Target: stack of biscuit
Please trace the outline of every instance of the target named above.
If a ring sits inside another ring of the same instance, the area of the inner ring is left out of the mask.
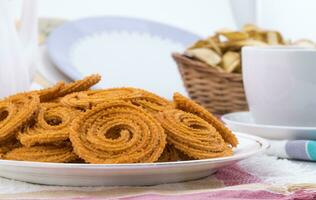
[[[100,81],[101,77],[97,75],[92,75],[81,80],[69,83],[60,82],[50,88],[22,93],[7,97],[0,101],[0,155],[2,159],[44,162],[75,163],[89,163],[102,164],[167,162],[184,160],[201,159],[229,156],[233,154],[232,149],[237,146],[238,141],[234,134],[229,130],[214,116],[199,105],[178,93],[174,94],[173,101],[169,101],[157,95],[142,89],[128,87],[124,88],[99,89],[95,90],[90,88]]]

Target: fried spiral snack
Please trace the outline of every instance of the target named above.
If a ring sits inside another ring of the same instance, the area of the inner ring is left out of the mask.
[[[73,151],[71,145],[67,144],[65,145],[48,145],[42,146],[26,147],[22,147],[16,148],[10,151],[4,155],[4,159],[11,160],[35,161],[40,162],[48,162],[65,163],[75,161],[79,158],[78,157]]]
[[[22,145],[14,138],[9,141],[6,141],[1,144],[0,145],[0,158],[4,158],[2,157],[8,152],[15,148],[19,147]]]
[[[74,162],[100,164],[139,163],[168,162],[211,158],[232,155],[232,148],[238,144],[236,137],[215,117],[193,101],[177,93],[174,94],[173,102],[143,89],[128,87],[93,90],[89,88],[101,80],[99,75],[93,75],[80,80],[67,84],[60,82],[49,88],[16,94],[0,101],[0,158],[3,159],[45,162]]]
[[[45,144],[58,142],[63,141],[69,139],[69,129],[71,123],[78,113],[79,111],[74,110],[70,108],[64,106],[59,103],[42,103],[34,124],[30,126],[26,127],[21,131],[19,132],[17,137],[21,143],[27,147],[30,147],[39,144]]]
[[[92,108],[92,107],[105,102],[107,101],[120,100],[128,99],[134,97],[139,96],[140,94],[140,89],[130,88],[126,87],[128,88],[115,88],[100,90],[91,90],[80,92],[73,93],[66,96],[61,99],[61,103],[67,106],[75,108],[84,109],[84,110]]]
[[[101,76],[97,74],[93,74],[93,75],[88,76],[81,80],[78,80],[64,85],[58,93],[58,95],[59,97],[64,96],[71,93],[76,92],[84,91],[87,90],[91,87],[96,84],[101,80]]]
[[[163,110],[167,108],[167,107],[171,107],[171,103],[167,100],[152,93],[147,91],[130,87],[124,88],[116,88],[101,90],[94,90],[86,91],[75,93],[70,94],[62,98],[61,101],[64,105],[85,110],[104,102],[108,101],[119,100],[123,100],[131,103],[137,106],[139,106],[151,113],[155,113]]]
[[[179,155],[177,150],[171,145],[166,144],[165,148],[163,152],[159,158],[157,162],[170,162],[182,160],[181,159]]]
[[[31,92],[34,93],[38,95],[40,99],[40,102],[47,102],[52,100],[58,97],[59,95],[60,90],[64,87],[65,83],[62,81],[59,82],[53,86],[45,89],[35,91]]]
[[[176,108],[196,115],[203,119],[209,123],[216,128],[216,129],[221,135],[225,142],[229,143],[230,144],[234,147],[236,147],[238,143],[238,141],[235,135],[227,128],[226,128],[224,124],[213,115],[204,108],[196,103],[192,100],[189,99],[178,93],[175,93],[173,97],[174,102],[176,106]]]
[[[132,98],[127,99],[133,104],[142,107],[142,108],[150,113],[155,114],[168,108],[170,108],[172,107],[172,103],[165,99],[159,96],[147,91],[138,89],[140,92],[141,93],[137,96]]]
[[[0,142],[1,142],[15,136],[16,132],[26,123],[32,119],[37,111],[39,106],[39,99],[38,95],[34,94],[23,94],[17,95],[12,96],[0,101]]]
[[[31,91],[33,92],[28,92],[24,93],[24,95],[31,94],[36,94],[40,97],[40,102],[48,102],[53,101],[59,97],[61,97],[73,92],[85,91],[97,83],[102,79],[99,75],[92,75],[90,76],[84,78],[84,79],[76,81],[71,83],[65,84],[65,82],[61,81],[57,83],[51,87],[39,90]]]
[[[183,152],[191,157],[198,159],[202,159],[218,157],[227,156],[232,155],[232,150],[224,141],[220,134],[216,130],[216,129],[204,120],[197,116],[180,110],[173,109],[163,111],[160,115],[161,122],[166,131],[168,143],[172,144],[179,150]]]
[[[173,145],[167,144],[163,152],[157,162],[169,162],[180,161],[189,160],[193,160],[193,159],[176,149]]]
[[[40,102],[45,102],[52,101],[58,97],[59,96],[59,92],[64,86],[65,84],[62,80],[51,87],[43,89],[30,91],[31,92],[24,92],[20,93],[10,96],[10,98],[18,98],[23,96],[34,95],[38,95],[40,100]]]
[[[125,163],[154,162],[158,160],[166,144],[166,136],[163,129],[157,120],[140,108],[124,101],[114,101],[106,103],[100,104],[87,111],[73,121],[71,128],[70,137],[75,153],[87,162],[92,163]]]

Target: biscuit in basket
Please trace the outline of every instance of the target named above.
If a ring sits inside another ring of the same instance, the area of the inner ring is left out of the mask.
[[[69,139],[69,129],[70,125],[73,120],[77,115],[79,111],[66,107],[59,103],[41,103],[40,106],[39,112],[36,118],[34,123],[26,127],[18,133],[17,137],[23,145],[28,147],[40,144],[45,144],[58,142],[63,141]]]
[[[203,159],[219,157],[228,156],[232,155],[232,149],[225,142],[221,136],[214,127],[207,122],[201,118],[193,114],[189,113],[176,109],[164,110],[160,115],[161,122],[166,131],[168,143],[169,143],[175,146],[175,148],[196,159]]]
[[[166,136],[163,129],[158,121],[142,109],[127,102],[121,101],[113,101],[100,104],[87,111],[74,120],[71,126],[70,139],[74,148],[75,153],[84,160],[89,163],[102,163],[106,164],[115,163],[148,163],[157,161],[163,151],[166,144]]]
[[[213,115],[204,108],[196,103],[192,100],[189,99],[178,93],[175,93],[173,97],[174,102],[176,106],[176,108],[196,115],[203,119],[209,123],[216,128],[216,130],[220,133],[222,137],[225,141],[226,142],[230,144],[234,147],[236,147],[238,143],[238,141],[235,135],[227,128],[226,128],[224,124]]]

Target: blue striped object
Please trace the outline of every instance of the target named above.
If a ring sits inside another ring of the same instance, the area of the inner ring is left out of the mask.
[[[310,160],[315,161],[316,161],[316,142],[314,141],[307,141],[306,144],[307,142],[306,147],[306,152],[310,159]]]
[[[308,140],[284,140],[282,141],[270,141],[270,145],[271,145],[267,153],[270,155],[279,156],[277,157],[284,158],[311,161],[316,161],[316,141]]]
[[[316,160],[316,143],[315,141],[301,140],[295,140],[291,141],[287,141],[286,143],[285,150],[286,148],[286,153],[289,158],[303,160]]]

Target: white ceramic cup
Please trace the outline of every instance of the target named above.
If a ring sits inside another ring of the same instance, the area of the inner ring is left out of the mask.
[[[243,78],[246,95],[248,102],[250,111],[256,123],[276,125],[316,127],[316,49],[297,47],[243,47],[242,52]]]

